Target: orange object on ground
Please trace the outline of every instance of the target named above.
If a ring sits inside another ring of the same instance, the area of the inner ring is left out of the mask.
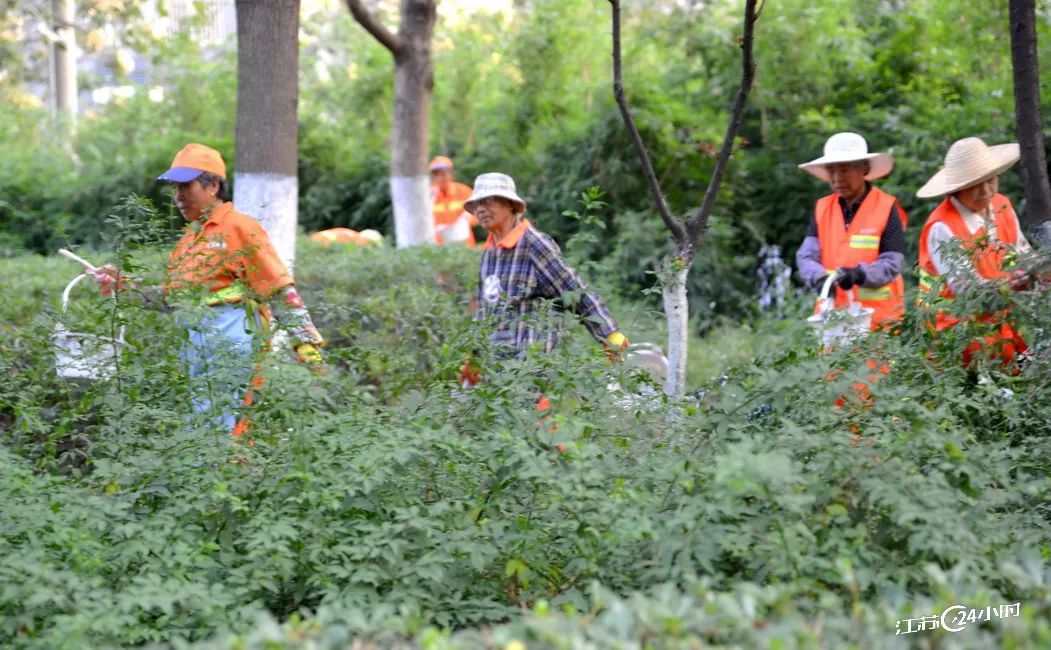
[[[462,243],[471,246],[475,246],[476,242],[472,229],[478,223],[476,217],[464,211],[463,204],[472,194],[472,189],[467,185],[454,181],[449,183],[447,189],[443,190],[436,186],[432,186],[432,209],[436,233],[436,241],[440,244],[447,243],[441,234],[442,230],[457,226],[459,221],[463,219],[464,223],[458,225],[462,228],[466,224],[466,238],[454,243]]]
[[[991,204],[995,217],[995,239],[986,238],[985,227],[972,234],[950,198],[946,198],[929,217],[921,234],[919,245],[920,290],[929,294],[940,275],[933,262],[927,242],[929,233],[935,223],[944,223],[961,243],[963,250],[970,254],[974,270],[982,278],[992,281],[1009,279],[1010,273],[1003,268],[1009,246],[1017,245],[1019,237],[1016,217],[1010,200],[1002,194],[994,194]],[[991,358],[1000,358],[1004,366],[1011,363],[1029,347],[1017,330],[1007,320],[1007,311],[996,314],[976,314],[972,319],[996,330],[993,334],[974,339],[963,352],[962,359],[964,366],[969,366],[977,353]],[[962,320],[944,311],[935,311],[933,323],[927,323],[936,332],[955,326]],[[947,282],[943,282],[937,298],[941,300],[955,300],[955,295]]]
[[[879,243],[892,209],[896,206],[904,229],[907,223],[907,214],[894,197],[872,186],[849,225],[844,225],[844,218],[837,194],[829,194],[818,201],[815,207],[815,219],[821,251],[821,263],[828,269],[834,269],[872,263],[879,258]],[[842,308],[848,305],[851,293],[862,306],[874,309],[871,325],[873,331],[889,321],[898,320],[904,315],[904,281],[900,275],[886,285],[872,289],[856,287],[848,291],[835,287],[835,307]],[[815,306],[815,314],[819,309],[819,301]]]
[[[357,246],[371,246],[374,242],[366,238],[358,231],[353,229],[342,227],[338,227],[311,233],[310,240],[326,245],[330,246],[334,244],[349,244]]]
[[[269,297],[276,291],[295,282],[271,243],[264,229],[256,220],[234,209],[232,203],[225,202],[215,208],[203,223],[189,223],[168,259],[166,291],[170,292],[203,286],[213,293],[226,288],[241,280],[260,297]]]

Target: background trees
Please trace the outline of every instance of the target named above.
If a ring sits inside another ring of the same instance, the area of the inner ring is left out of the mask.
[[[1006,3],[949,5],[931,0],[897,2],[777,0],[764,10],[763,47],[756,50],[757,76],[740,134],[744,140],[710,218],[707,239],[687,279],[694,331],[704,331],[724,317],[753,313],[755,254],[763,243],[780,245],[786,259],[798,244],[820,184],[795,168],[796,163],[813,158],[830,132],[849,128],[867,135],[873,148],[894,148],[896,173],[881,183],[920,216],[934,206],[914,199],[914,191],[937,169],[949,142],[974,133],[994,143],[1016,139]],[[669,249],[610,92],[608,5],[587,0],[528,0],[503,10],[456,15],[449,0],[438,15],[431,47],[436,81],[431,101],[429,147],[452,155],[464,180],[494,168],[514,173],[530,203],[531,217],[563,243],[579,229],[579,222],[561,217],[587,186],[600,185],[610,206],[599,213],[608,227],[578,249],[581,257],[598,264],[595,276],[628,296],[652,287],[661,258]],[[164,96],[151,101],[146,93],[83,109],[76,141],[77,168],[55,144],[45,111],[29,102],[16,66],[0,87],[10,101],[0,116],[0,140],[6,145],[0,172],[0,247],[45,252],[67,243],[104,243],[103,219],[122,194],[132,190],[166,201],[150,179],[185,141],[202,138],[233,153],[236,60],[233,47],[203,46],[191,24],[164,37],[146,33],[132,19],[121,37],[148,52]],[[300,30],[299,219],[303,230],[342,225],[394,232],[389,184],[393,94],[390,52],[352,19],[344,4],[332,2],[326,7],[304,6]],[[708,3],[630,3],[624,14],[625,77],[630,80],[632,107],[674,213],[684,214],[706,187],[740,68],[732,38],[740,29],[740,2],[721,0]],[[1035,4],[1040,58],[1051,58],[1048,4]],[[1004,175],[1003,190],[1018,202],[1023,193],[1019,173]],[[85,39],[96,23],[83,10],[78,38]],[[103,80],[84,74],[81,86],[88,92]]]

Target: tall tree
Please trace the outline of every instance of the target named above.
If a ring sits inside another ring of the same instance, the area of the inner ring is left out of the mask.
[[[76,116],[78,109],[77,82],[77,64],[74,22],[75,16],[74,0],[52,0],[53,37],[51,44],[52,59],[53,105],[56,115],[62,116],[72,121]]]
[[[299,0],[237,0],[238,75],[236,127],[235,131],[236,171],[234,178],[235,202],[240,210],[256,218],[266,229],[281,258],[291,267],[294,263],[298,213],[297,140]]]
[[[753,55],[754,26],[762,10],[762,5],[757,6],[757,0],[745,0],[743,35],[739,41],[742,52],[741,82],[732,105],[724,139],[716,158],[716,163],[701,205],[684,219],[674,217],[661,188],[645,145],[636,126],[624,92],[622,75],[621,26],[621,9],[619,0],[609,0],[612,10],[613,89],[615,98],[637,154],[657,211],[671,235],[674,251],[665,259],[662,276],[662,293],[668,328],[668,350],[669,366],[665,389],[670,396],[681,397],[685,390],[689,311],[686,288],[687,274],[696,254],[700,240],[706,229],[729,160],[755,74]]]
[[[1011,46],[1017,135],[1021,151],[1021,169],[1027,208],[1022,216],[1025,224],[1042,246],[1051,245],[1051,187],[1048,176],[1041,119],[1040,91],[1038,65],[1035,0],[1010,0],[1009,11]]]
[[[431,45],[436,16],[436,0],[400,0],[400,23],[396,34],[387,29],[360,0],[345,0],[354,19],[392,54],[395,66],[394,85],[394,102],[391,139],[390,187],[393,205],[397,246],[402,247],[435,241],[435,235],[431,208],[429,175],[427,166],[430,98],[433,86],[433,69]]]

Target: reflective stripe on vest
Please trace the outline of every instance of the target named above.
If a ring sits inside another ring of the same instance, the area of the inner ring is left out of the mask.
[[[857,294],[859,300],[867,301],[876,300],[889,300],[892,296],[892,291],[888,285],[875,288],[867,288],[859,287]]]
[[[444,212],[453,212],[458,213],[462,211],[463,207],[463,201],[449,201],[447,202],[439,202],[434,205],[434,210]]]
[[[214,306],[222,304],[229,304],[238,303],[244,300],[246,293],[245,287],[238,284],[234,284],[211,293],[205,300],[206,306]]]
[[[850,247],[856,249],[878,249],[880,237],[876,235],[865,235],[855,234],[850,236]]]
[[[931,290],[939,280],[937,276],[932,275],[920,267],[918,274],[918,285],[921,292],[930,292]]]

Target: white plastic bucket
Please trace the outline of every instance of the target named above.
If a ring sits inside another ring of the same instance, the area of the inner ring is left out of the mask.
[[[644,342],[630,345],[627,349],[625,355],[625,362],[648,372],[655,381],[663,383],[666,379],[668,368],[668,361],[661,348],[655,344]]]
[[[54,347],[56,372],[60,377],[92,380],[109,378],[116,373],[119,357],[126,344],[124,339],[125,327],[121,325],[116,339],[71,331],[60,320],[55,326],[52,338]],[[70,294],[73,288],[88,275],[82,273],[68,283],[62,295],[62,313],[64,317],[67,313]]]
[[[869,334],[874,309],[865,307],[855,301],[853,291],[848,292],[849,302],[846,309],[834,308],[834,298],[829,295],[836,278],[836,272],[830,272],[822,288],[819,300],[818,313],[810,316],[807,320],[819,338],[823,349],[836,348],[865,337]]]

